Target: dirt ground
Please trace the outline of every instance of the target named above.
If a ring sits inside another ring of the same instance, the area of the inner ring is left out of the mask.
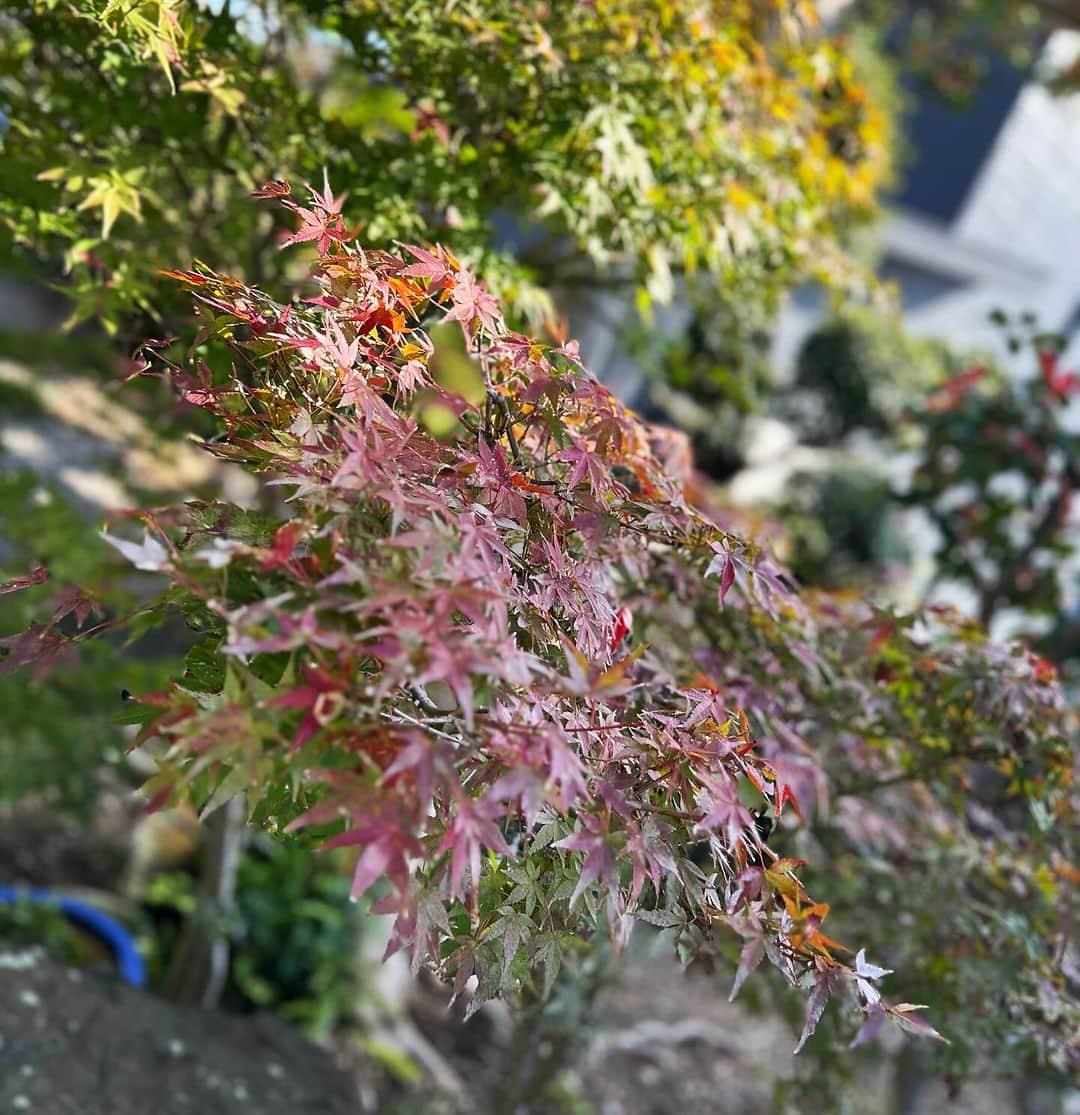
[[[0,1112],[94,1115],[242,1115],[360,1114],[367,1115],[773,1115],[787,1110],[774,1097],[773,1083],[792,1074],[794,1035],[778,1016],[751,1014],[727,1002],[727,978],[680,970],[669,949],[646,936],[613,971],[586,1020],[561,1030],[563,1045],[541,1033],[530,1054],[559,1064],[554,1095],[528,1094],[517,1108],[501,1102],[511,1064],[521,1059],[507,1009],[491,1004],[463,1024],[460,1006],[448,1010],[445,989],[398,971],[392,997],[399,1004],[365,1030],[343,1037],[332,1052],[315,1046],[277,1017],[194,1010],[121,985],[108,974],[68,969],[45,953],[0,942]],[[0,881],[105,886],[116,869],[115,848],[51,817],[37,824],[25,815],[0,819]],[[910,1107],[905,1115],[1053,1115],[1080,1115],[1079,1097],[1046,1099],[1035,1086],[1018,1094],[999,1085],[974,1086],[952,1101],[939,1083],[930,1082],[918,1107]],[[879,1072],[855,1080],[841,1110],[847,1115],[893,1111],[893,1059],[883,1056]],[[836,1111],[807,1094],[799,1110]]]
[[[430,1048],[409,1051],[426,1071],[407,1088],[357,1050],[332,1053],[311,1044],[281,1020],[270,1016],[238,1016],[175,1006],[151,994],[130,989],[106,974],[68,969],[38,949],[0,948],[0,1112],[87,1115],[347,1115],[459,1115],[769,1115],[786,1109],[775,1104],[771,1083],[791,1069],[791,1034],[781,1023],[751,1018],[729,1005],[711,980],[683,976],[676,966],[660,960],[626,971],[600,999],[594,1018],[572,1050],[577,1067],[560,1078],[557,1094],[509,1109],[495,1098],[507,1065],[506,1033],[497,1018],[479,1016],[464,1028],[444,1010],[440,1033],[434,1007],[414,1012]],[[1013,1093],[989,1087],[971,1090],[954,1103],[932,1085],[920,1109],[928,1115],[1002,1115],[1019,1111]],[[842,1108],[853,1115],[890,1110],[888,1076],[859,1081]],[[809,1103],[815,1111],[842,1110]],[[408,1045],[407,1029],[397,1035]]]
[[[36,949],[0,948],[0,1111],[90,1115],[218,1115],[388,1112],[493,1111],[506,1055],[497,1024],[482,1016],[463,1030],[444,1014],[445,1033],[432,1035],[444,1059],[441,1082],[429,1071],[417,1086],[405,1090],[356,1060],[351,1074],[330,1053],[312,1045],[279,1020],[269,1016],[241,1016],[177,1007],[148,993],[132,990],[107,975],[67,968]],[[790,1058],[790,1040],[784,1031],[733,1029],[716,1017],[712,996],[705,984],[676,986],[679,973],[663,972],[667,992],[646,1020],[641,1017],[641,987],[631,982],[616,986],[600,1005],[603,1024],[583,1034],[578,1073],[563,1085],[562,1097],[527,1106],[528,1112],[591,1112],[597,1115],[696,1115],[716,1112],[769,1113],[768,1065]]]
[[[350,1075],[337,1067],[332,1056],[300,1039],[287,1025],[271,1017],[242,1018],[174,1006],[154,996],[122,986],[113,978],[63,967],[36,949],[0,949],[0,1111],[68,1115],[348,1115],[359,1111],[357,1087]]]

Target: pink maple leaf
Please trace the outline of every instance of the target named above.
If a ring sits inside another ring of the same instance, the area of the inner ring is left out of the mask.
[[[582,823],[594,828],[594,832],[582,829],[556,842],[554,846],[572,851],[579,851],[585,853],[580,877],[570,900],[572,906],[588,886],[596,880],[607,881],[610,877],[614,868],[614,853],[604,833],[597,831],[600,822],[594,818],[585,815]]]
[[[720,576],[720,585],[718,593],[718,604],[723,609],[726,596],[736,579],[736,569],[734,556],[721,544],[714,541],[711,545],[715,555],[707,568],[705,574],[706,578],[718,572]]]
[[[500,314],[498,302],[483,286],[470,271],[463,269],[457,275],[452,292],[453,306],[446,316],[445,321],[460,321],[473,332],[479,327],[491,331],[496,330],[500,323]]]
[[[340,680],[319,667],[306,665],[303,670],[308,683],[269,700],[267,704],[274,707],[305,709],[306,714],[299,726],[288,753],[293,754],[316,733],[330,722],[341,710],[345,702],[343,686]]]
[[[32,665],[42,674],[56,664],[64,654],[74,646],[74,642],[50,626],[31,624],[27,629],[14,635],[0,639],[0,675],[7,674],[27,665]]]
[[[435,287],[446,281],[453,278],[454,272],[448,261],[442,256],[412,245],[399,245],[419,261],[406,266],[398,273],[405,276],[430,279]]]
[[[288,206],[300,217],[300,229],[282,239],[282,246],[314,241],[320,254],[326,254],[333,243],[341,243],[349,238],[350,233],[347,229],[340,211],[345,195],[334,197],[324,171],[324,188],[322,193],[308,185],[313,204],[310,209],[292,203]]]
[[[697,824],[697,830],[704,832],[714,832],[722,834],[730,847],[734,848],[745,831],[752,823],[752,817],[749,811],[739,800],[733,784],[729,782],[710,779],[700,801],[703,813]]]
[[[482,848],[486,846],[500,854],[508,856],[512,855],[501,832],[491,819],[492,802],[473,802],[462,798],[457,804],[456,812],[437,850],[437,854],[451,852],[450,893],[454,897],[462,894],[461,885],[467,868],[469,873],[472,892],[476,894],[479,886]]]

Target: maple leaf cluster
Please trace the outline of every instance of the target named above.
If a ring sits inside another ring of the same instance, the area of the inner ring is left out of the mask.
[[[882,677],[843,685],[844,708],[818,701],[822,680],[842,673],[834,648],[847,637],[863,670],[902,637],[856,608],[804,600],[766,555],[722,528],[720,516],[693,502],[684,442],[642,422],[582,367],[574,344],[546,345],[506,329],[492,295],[444,248],[403,247],[398,255],[356,245],[328,186],[302,207],[283,184],[266,189],[299,217],[297,240],[315,245],[314,294],[286,305],[209,269],[172,273],[192,289],[204,326],[199,340],[225,340],[234,357],[229,372],[214,371],[196,356],[179,365],[153,351],[145,372],[170,377],[183,398],[219,421],[208,451],[270,476],[289,514],[272,522],[227,504],[198,502],[145,515],[142,544],[109,538],[136,566],[168,577],[168,594],[204,634],[178,684],[140,699],[152,713],[137,741],[162,740],[160,770],[147,787],[155,805],[188,793],[209,809],[243,793],[252,819],[274,830],[308,830],[325,846],[357,849],[353,895],[372,891],[375,909],[394,916],[389,952],[407,948],[479,1002],[492,995],[549,990],[568,954],[599,932],[623,944],[638,919],[669,931],[685,955],[709,954],[733,930],[743,941],[735,990],[764,959],[810,995],[801,1049],[831,996],[843,991],[864,1022],[856,1041],[868,1040],[889,1016],[909,1031],[938,1036],[911,1004],[887,1005],[875,985],[884,972],[822,931],[829,905],[813,900],[798,877],[802,861],[773,852],[760,834],[823,790],[825,756],[807,742],[832,714],[883,737],[905,712]],[[867,770],[881,769],[882,751],[860,742]]]
[[[671,440],[643,423],[582,367],[573,343],[551,347],[505,329],[496,300],[447,250],[404,246],[399,256],[355,247],[328,187],[303,207],[275,188],[319,251],[316,295],[287,307],[210,271],[178,273],[243,360],[243,373],[221,384],[199,363],[169,369],[185,398],[225,423],[210,451],[275,475],[293,513],[261,546],[230,535],[228,514],[212,508],[146,519],[165,551],[156,566],[215,617],[229,674],[221,692],[197,693],[184,686],[143,699],[160,710],[142,733],[170,742],[158,788],[174,793],[203,779],[214,801],[241,790],[258,799],[268,783],[296,778],[307,806],[279,823],[326,832],[326,846],[356,846],[355,896],[384,881],[375,908],[395,915],[390,950],[407,946],[480,1000],[538,978],[549,988],[572,941],[606,930],[620,944],[638,918],[707,940],[726,925],[746,938],[742,977],[765,954],[791,979],[848,986],[864,1009],[881,1008],[866,979],[834,957],[839,946],[820,931],[827,906],[812,901],[796,878],[797,861],[777,857],[762,842],[751,807],[779,816],[795,795],[780,771],[760,755],[745,714],[699,678],[693,663],[657,653],[633,632],[639,586],[679,580],[721,608],[737,583],[746,607],[796,607],[789,587],[767,558],[687,503]],[[273,656],[282,665],[270,684],[258,677],[253,664]],[[449,322],[462,333],[455,351],[441,332]]]

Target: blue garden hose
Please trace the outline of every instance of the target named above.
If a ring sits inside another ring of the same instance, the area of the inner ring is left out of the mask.
[[[120,922],[85,902],[36,887],[0,886],[0,903],[9,904],[24,901],[56,907],[74,924],[88,931],[111,948],[120,976],[129,984],[140,989],[146,985],[146,966],[132,936]]]

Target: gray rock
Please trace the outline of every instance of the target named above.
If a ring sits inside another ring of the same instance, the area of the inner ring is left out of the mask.
[[[0,1112],[37,1112],[43,1115],[180,1115],[187,1112],[208,1115],[351,1115],[361,1110],[357,1085],[326,1051],[310,1043],[281,1020],[268,1016],[231,1016],[220,1012],[178,1007],[145,992],[136,991],[103,974],[89,972],[72,981],[66,968],[37,950],[0,949]]]

